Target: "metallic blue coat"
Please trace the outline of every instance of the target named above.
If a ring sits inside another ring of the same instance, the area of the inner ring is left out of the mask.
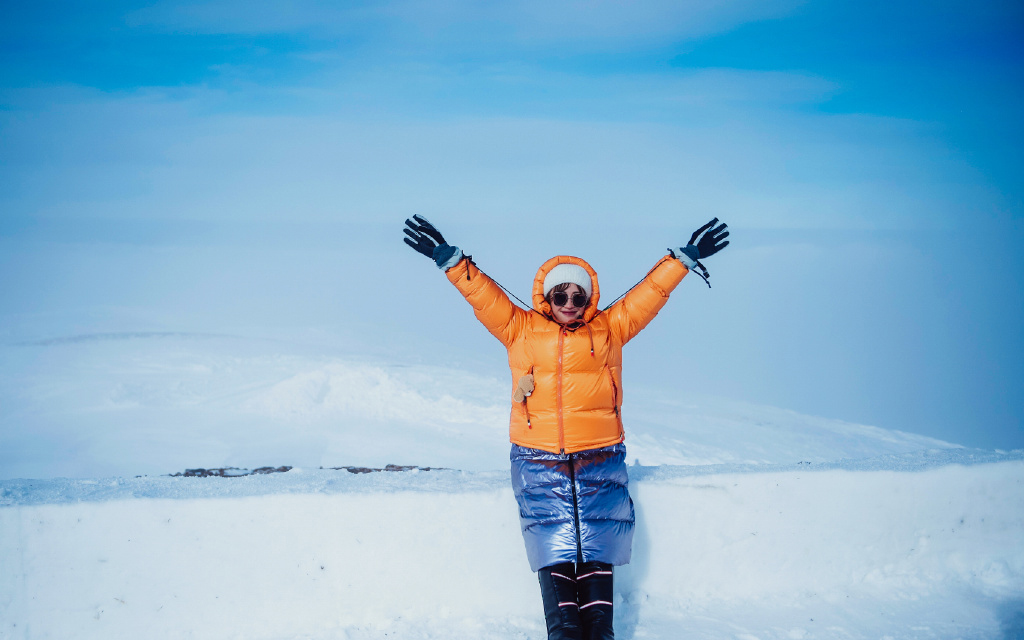
[[[630,559],[635,516],[628,490],[628,476],[625,461],[625,445],[617,444],[612,446],[569,454],[559,454],[513,445],[510,454],[512,483],[520,514],[520,522],[529,561],[533,571],[558,563],[599,561],[615,565],[627,564]]]

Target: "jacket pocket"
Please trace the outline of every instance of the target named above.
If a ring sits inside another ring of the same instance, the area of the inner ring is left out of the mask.
[[[528,403],[529,399],[534,391],[536,393],[536,388],[535,383],[530,395],[524,395],[521,405],[522,405],[526,420],[528,429],[532,429],[532,423],[529,410]],[[525,375],[530,375],[532,378],[534,369],[531,365],[531,367]]]
[[[620,407],[620,399],[618,387],[613,374],[611,367],[605,367],[610,381],[613,398],[613,409],[618,426],[620,438],[624,438],[624,429],[621,416]]]
[[[618,386],[615,380],[611,367],[606,366],[605,368],[609,380],[613,398],[612,399],[613,409],[617,415],[619,412],[619,395]]]

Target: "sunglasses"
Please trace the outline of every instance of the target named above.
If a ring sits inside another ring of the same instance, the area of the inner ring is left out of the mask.
[[[563,307],[569,302],[570,296],[564,292],[556,292],[551,295],[551,302],[554,306]],[[581,293],[574,293],[571,297],[572,302],[574,307],[581,308],[585,307],[588,301],[588,297]]]

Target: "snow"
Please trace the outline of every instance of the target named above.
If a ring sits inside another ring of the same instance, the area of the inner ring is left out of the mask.
[[[399,355],[374,352],[359,345],[326,346],[294,340],[260,339],[203,333],[119,332],[63,336],[0,347],[0,478],[81,477],[155,475],[199,467],[301,466],[309,468],[354,465],[381,467],[390,463],[484,471],[504,469],[507,464],[508,399],[511,383],[502,352],[484,364],[462,359],[451,365],[417,361],[407,356],[425,350],[421,343]],[[726,399],[688,396],[677,387],[657,388],[631,384],[627,359],[623,414],[631,459],[645,465],[786,464],[801,461],[817,462],[956,447],[941,440]]]
[[[537,587],[525,561],[511,489],[502,473],[446,470],[355,474],[342,470],[292,470],[286,473],[228,478],[149,477],[95,480],[10,480],[0,483],[0,594],[7,638],[215,637],[220,638],[543,638]],[[1009,624],[1019,633],[1024,567],[1019,531],[1024,530],[1024,452],[986,455],[975,465],[934,452],[929,458],[885,459],[849,465],[802,465],[789,470],[633,467],[632,491],[639,519],[633,561],[616,575],[617,626],[620,638],[673,638],[684,628],[693,638],[996,637]]]
[[[73,336],[4,346],[0,384],[0,639],[46,638],[455,639],[544,638],[539,589],[527,565],[507,470],[506,381],[500,368],[429,363],[355,349],[207,334],[123,333]],[[1024,638],[1024,452],[969,449],[934,439],[720,398],[695,398],[658,388],[628,386],[624,410],[637,529],[632,563],[615,571],[617,638],[802,639],[820,638]],[[167,476],[196,467],[241,467],[223,477]],[[383,467],[388,463],[431,468],[357,473],[331,466]],[[237,475],[255,467],[293,465],[287,472]]]

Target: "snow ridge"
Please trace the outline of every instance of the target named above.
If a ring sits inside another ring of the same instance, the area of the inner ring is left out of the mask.
[[[414,640],[522,639],[543,637],[538,589],[527,565],[507,472],[419,471],[355,474],[344,471],[293,469],[285,473],[231,477],[155,477],[94,479],[12,480],[0,482],[0,607],[4,612],[0,638],[133,638],[360,639],[398,637]],[[1024,526],[1024,455],[1020,452],[974,452],[956,449],[841,463],[705,468],[630,466],[638,524],[631,563],[616,570],[616,631],[620,638],[955,638],[1019,637],[1024,630],[1024,554],[1019,539]]]
[[[499,489],[508,485],[508,473],[504,471],[482,472],[389,465],[401,471],[369,474],[353,473],[349,468],[327,469],[292,468],[285,473],[228,475],[205,478],[200,475],[139,476],[132,478],[76,479],[65,478],[0,480],[0,507],[23,505],[60,504],[146,498],[186,499],[203,498],[225,498],[279,494],[417,491],[447,493]],[[931,450],[863,459],[828,462],[801,462],[783,465],[728,464],[693,466],[668,465],[644,466],[637,463],[629,466],[630,484],[651,481],[679,480],[707,475],[830,471],[835,470],[920,472],[948,465],[973,465],[1024,460],[1024,449],[1005,452],[960,448]]]

